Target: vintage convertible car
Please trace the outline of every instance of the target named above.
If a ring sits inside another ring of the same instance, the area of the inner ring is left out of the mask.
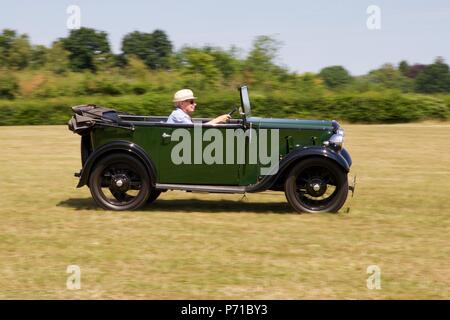
[[[184,190],[190,192],[231,193],[250,193],[268,190],[284,191],[288,202],[297,212],[336,212],[343,206],[352,187],[349,187],[348,175],[352,162],[350,155],[343,146],[344,132],[337,121],[263,118],[252,116],[247,86],[239,87],[241,105],[231,112],[238,110],[240,117],[225,124],[207,125],[209,119],[193,118],[194,124],[166,124],[167,117],[133,115],[94,105],[73,106],[74,115],[69,122],[69,130],[81,135],[81,150],[82,170],[74,175],[80,178],[77,187],[88,186],[96,203],[103,208],[113,210],[132,210],[152,202],[163,192],[169,190]]]

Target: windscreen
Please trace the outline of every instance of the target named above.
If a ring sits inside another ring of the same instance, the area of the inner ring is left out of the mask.
[[[241,100],[242,106],[244,110],[246,118],[252,117],[251,116],[251,110],[250,103],[247,86],[242,86],[240,89],[241,96]]]

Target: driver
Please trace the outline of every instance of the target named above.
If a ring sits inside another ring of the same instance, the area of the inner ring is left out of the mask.
[[[194,97],[193,92],[189,89],[183,89],[175,92],[173,101],[176,109],[171,113],[167,120],[167,123],[189,124],[193,124],[192,119],[192,115],[195,110],[196,105],[195,101],[196,97]],[[224,114],[215,118],[205,124],[211,124],[226,123],[232,117],[228,114]]]

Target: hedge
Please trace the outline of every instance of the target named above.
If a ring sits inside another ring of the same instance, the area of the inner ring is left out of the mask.
[[[360,94],[362,95],[340,95],[309,98],[282,96],[265,96],[259,95],[251,96],[253,116],[287,118],[332,119],[355,123],[394,123],[411,122],[431,119],[442,120],[450,119],[450,99],[446,97],[436,97],[423,95],[401,94],[381,95]],[[0,100],[0,125],[37,125],[66,124],[72,113],[70,107],[74,105],[92,103],[139,115],[168,115],[172,109],[171,94],[151,93],[140,95],[116,96],[67,97],[33,100],[28,99]],[[196,117],[212,117],[230,111],[234,105],[240,104],[238,94],[233,95],[229,94],[213,95],[209,93],[200,93],[197,108],[195,113]]]

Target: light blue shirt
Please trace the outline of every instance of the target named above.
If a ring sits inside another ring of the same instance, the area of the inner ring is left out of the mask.
[[[192,119],[190,116],[181,109],[180,108],[176,108],[169,116],[167,120],[167,123],[184,124],[193,124]]]

